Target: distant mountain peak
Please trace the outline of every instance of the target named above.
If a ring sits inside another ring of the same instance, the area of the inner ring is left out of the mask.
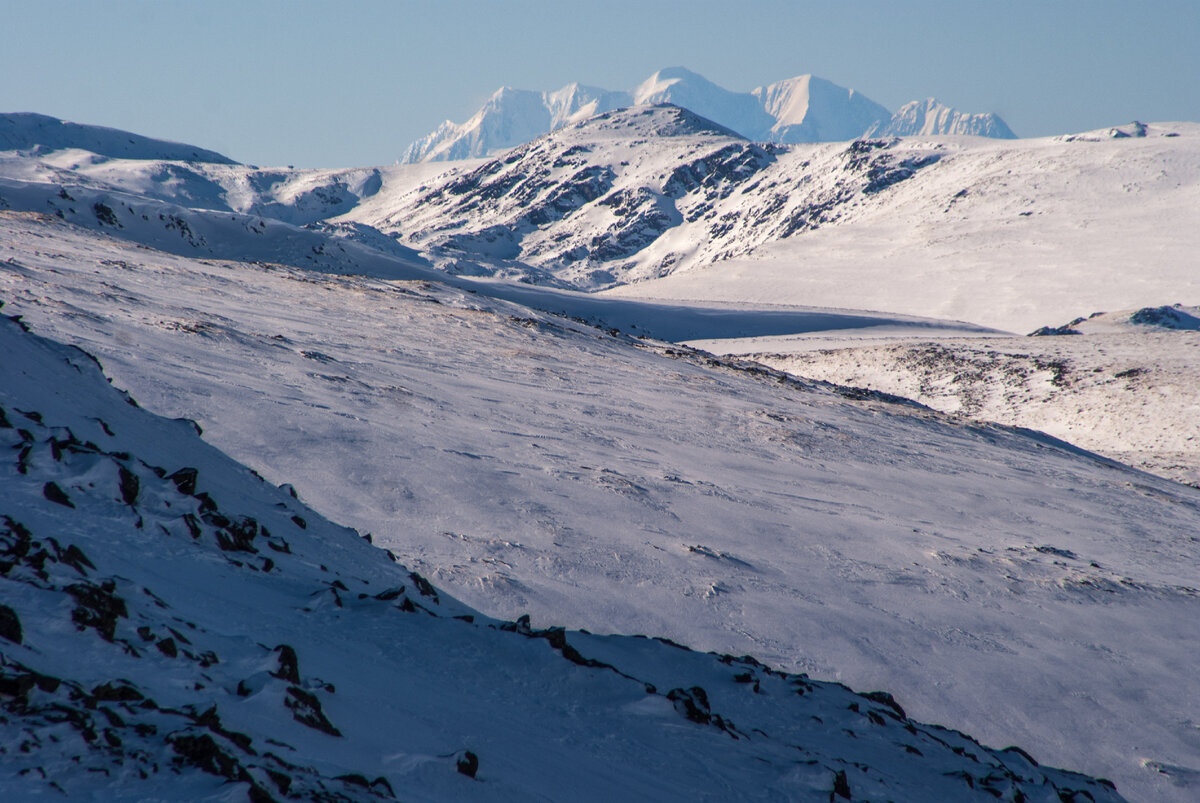
[[[844,141],[867,135],[895,135],[964,134],[1008,138],[1016,136],[995,114],[965,114],[931,100],[908,103],[895,115],[860,93],[807,73],[746,92],[729,91],[681,65],[658,70],[630,91],[612,91],[572,83],[548,93],[501,87],[465,124],[446,123],[408,148],[401,160],[405,162],[434,161],[487,156],[523,143],[568,124],[621,107],[667,104],[683,107],[724,128],[755,141],[784,143]]]
[[[868,133],[873,136],[908,136],[967,135],[1014,140],[1016,136],[1000,117],[992,113],[972,114],[959,111],[940,102],[932,96],[923,100],[914,100],[902,106],[887,123],[879,126]]]

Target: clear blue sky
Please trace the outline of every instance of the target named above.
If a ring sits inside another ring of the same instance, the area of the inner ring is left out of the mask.
[[[808,72],[856,90],[892,109],[911,99],[933,96],[964,111],[996,111],[1023,137],[1090,129],[1129,121],[1200,120],[1200,0],[892,0],[856,0],[848,3],[610,0],[583,3],[570,0],[369,0],[338,2],[223,0],[116,0],[75,2],[0,0],[0,111],[32,111],[193,143],[250,163],[340,166],[390,163],[414,140],[448,118],[462,122],[499,85],[549,90],[573,81],[614,89],[630,88],[660,67],[683,65],[730,89],[739,90]]]

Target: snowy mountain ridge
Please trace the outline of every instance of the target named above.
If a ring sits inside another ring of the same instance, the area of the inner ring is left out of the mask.
[[[1200,229],[1189,224],[1200,195],[1199,129],[1193,124],[1136,124],[1131,135],[1093,134],[1032,140],[994,140],[969,137],[907,137],[796,145],[756,144],[709,127],[678,128],[679,136],[663,136],[667,121],[690,114],[668,106],[620,109],[569,125],[481,164],[455,168],[406,192],[388,185],[343,217],[381,229],[451,273],[493,275],[630,297],[806,304],[887,309],[1026,332],[1078,306],[1101,308],[1154,304],[1200,292],[1200,275],[1193,269]]]
[[[1007,138],[1016,136],[996,114],[966,114],[932,100],[907,104],[894,114],[861,94],[812,75],[802,75],[743,93],[729,91],[684,68],[678,67],[658,71],[630,91],[609,91],[572,83],[556,91],[538,92],[501,87],[466,123],[445,122],[433,132],[409,146],[400,160],[405,163],[485,157],[524,143],[583,118],[622,107],[669,104],[683,106],[756,142],[801,143],[850,140],[864,136],[965,135]]]
[[[1062,310],[1150,306],[1200,293],[1193,256],[1200,248],[1200,230],[1190,222],[1200,191],[1196,124],[1134,124],[1046,139],[1009,141],[954,137],[868,139],[846,144],[756,145],[695,114],[663,106],[613,110],[569,125],[493,160],[327,170],[301,170],[181,161],[98,157],[76,148],[0,151],[0,207],[44,212],[177,253],[302,264],[335,271],[398,276],[432,265],[454,275],[492,276],[631,297],[889,310],[912,316],[974,322],[1024,332],[1064,317]]]

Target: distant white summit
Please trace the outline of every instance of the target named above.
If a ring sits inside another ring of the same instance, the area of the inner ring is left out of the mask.
[[[997,115],[990,113],[973,114],[960,112],[939,102],[932,97],[921,101],[912,101],[904,105],[885,123],[880,123],[866,132],[870,136],[970,135],[1012,140],[1016,136],[1004,121]]]
[[[866,135],[887,136],[962,134],[1001,138],[1016,138],[1010,128],[997,115],[961,113],[932,99],[907,104],[894,114],[860,93],[812,75],[801,75],[743,93],[729,91],[684,68],[676,67],[658,71],[630,91],[610,91],[573,83],[551,93],[501,88],[464,124],[448,122],[407,148],[401,162],[441,161],[485,156],[523,143],[568,124],[621,107],[669,103],[686,108],[754,141],[788,143],[843,141]]]

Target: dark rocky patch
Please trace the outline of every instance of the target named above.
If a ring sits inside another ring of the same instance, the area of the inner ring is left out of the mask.
[[[191,467],[183,467],[166,477],[174,483],[177,489],[182,493],[188,495],[195,495],[198,476],[198,470]]]
[[[76,507],[71,501],[68,495],[53,481],[45,483],[43,487],[43,496],[48,500],[70,508]]]
[[[323,712],[319,699],[314,695],[296,686],[290,686],[287,691],[287,695],[284,701],[285,706],[292,711],[294,719],[300,723],[335,737],[342,737],[341,733],[327,718]]]
[[[479,760],[477,755],[469,750],[465,750],[455,755],[455,760],[456,768],[459,773],[471,778],[475,778],[479,767]]]
[[[119,490],[123,501],[128,505],[132,506],[136,503],[140,490],[140,482],[137,476],[123,466],[118,465],[119,481]]]
[[[72,619],[80,629],[94,628],[106,641],[112,641],[115,635],[117,620],[129,616],[125,600],[115,594],[115,583],[108,581],[101,585],[95,585],[87,582],[67,586],[64,590],[74,598],[77,604],[72,613]]]
[[[23,634],[20,620],[16,612],[10,607],[6,605],[0,604],[0,637],[16,644],[21,644],[23,640]]]
[[[294,648],[286,644],[280,644],[274,650],[278,655],[278,665],[276,670],[270,673],[274,677],[296,685],[301,682],[298,666],[298,656]]]

